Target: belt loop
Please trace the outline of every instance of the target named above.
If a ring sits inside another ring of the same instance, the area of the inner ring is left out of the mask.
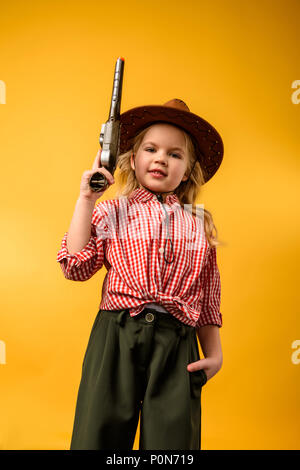
[[[124,326],[125,320],[125,314],[127,313],[127,309],[123,310],[119,313],[117,317],[116,322],[118,324],[122,327]]]

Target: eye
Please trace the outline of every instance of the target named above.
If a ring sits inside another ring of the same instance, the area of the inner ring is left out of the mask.
[[[181,155],[180,155],[176,153],[171,153],[171,155],[175,156],[177,158],[181,158]],[[146,148],[145,151],[151,151],[149,152],[153,153],[151,152],[156,150],[153,148]]]

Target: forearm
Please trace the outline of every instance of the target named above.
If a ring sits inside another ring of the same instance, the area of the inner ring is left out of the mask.
[[[220,363],[220,367],[223,361],[223,357],[220,336],[219,331],[219,327],[216,325],[207,325],[196,328],[197,333],[201,347],[203,353],[205,358],[210,357],[216,358]]]
[[[89,240],[91,236],[91,227],[92,215],[94,210],[95,204],[94,202],[86,199],[79,196],[77,200],[75,208],[71,222],[68,232],[67,241],[67,247],[70,254],[73,254],[81,250],[85,247]]]

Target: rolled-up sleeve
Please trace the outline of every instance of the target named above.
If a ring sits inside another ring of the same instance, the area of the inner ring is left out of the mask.
[[[210,247],[209,250],[206,263],[201,272],[200,279],[201,277],[201,284],[203,287],[203,302],[201,312],[196,326],[199,327],[210,324],[213,325],[222,326],[222,314],[220,313],[221,291],[220,275],[217,263],[216,247]]]
[[[104,264],[105,244],[105,233],[106,227],[105,222],[107,214],[104,205],[100,202],[95,206],[92,217],[91,226],[91,236],[88,242],[84,248],[76,253],[70,254],[67,247],[67,242],[68,232],[65,233],[61,242],[61,247],[57,254],[57,262],[59,262],[63,273],[66,279],[77,281],[85,281],[91,278]]]

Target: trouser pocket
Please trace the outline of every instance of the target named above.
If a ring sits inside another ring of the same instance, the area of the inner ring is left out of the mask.
[[[207,380],[207,376],[204,370],[202,368],[201,370],[197,370],[193,372],[189,372],[190,378],[190,386],[191,396],[194,398],[199,398],[201,395],[202,387],[206,384]],[[200,360],[200,358],[197,340],[196,332],[194,330],[190,338],[191,342],[190,347],[190,355],[189,364]]]
[[[199,398],[201,395],[202,387],[206,384],[207,380],[207,376],[204,370],[197,370],[199,371],[190,372],[191,397],[195,398]]]

